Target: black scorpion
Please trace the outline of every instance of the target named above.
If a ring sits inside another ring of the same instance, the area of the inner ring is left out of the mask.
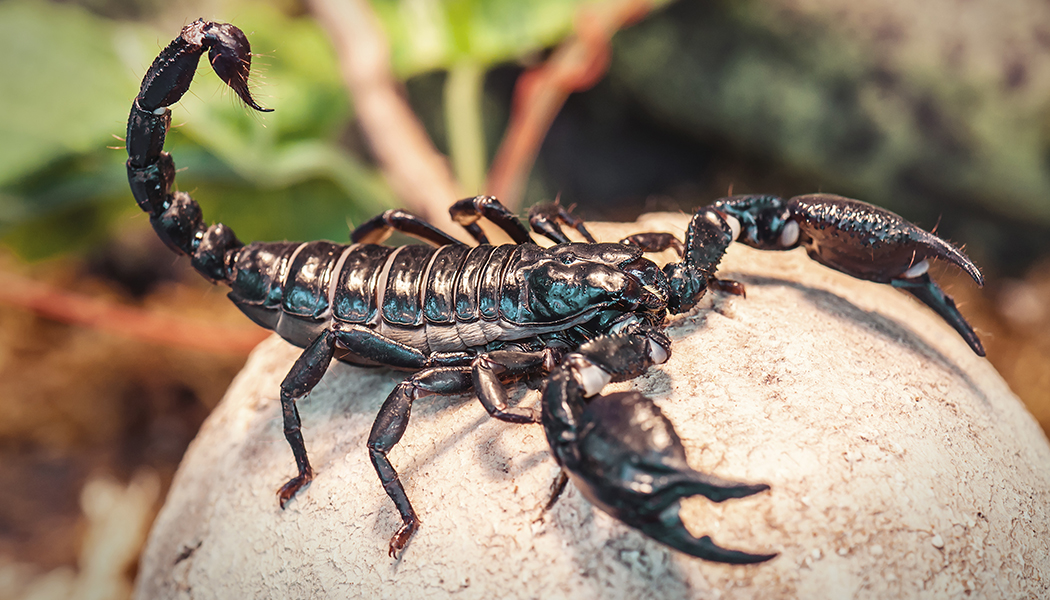
[[[494,198],[482,196],[454,203],[451,214],[479,243],[471,248],[405,211],[389,210],[353,231],[351,246],[324,241],[242,244],[225,224],[204,225],[200,206],[185,192],[172,191],[176,167],[163,146],[173,104],[186,92],[205,48],[215,73],[250,107],[263,112],[248,89],[251,54],[246,36],[233,25],[198,20],[187,27],[152,63],[132,107],[127,128],[128,176],[134,196],[162,240],[175,252],[190,256],[192,266],[207,279],[230,286],[229,298],[252,320],[305,349],[279,387],[285,433],[299,472],[277,492],[282,507],[313,478],[295,404],[319,382],[333,358],[359,365],[381,366],[415,372],[393,390],[378,413],[367,443],[371,461],[404,523],[389,542],[391,557],[403,549],[420,522],[387,455],[404,434],[414,400],[429,395],[475,394],[493,418],[515,423],[541,423],[557,463],[588,499],[614,517],[667,545],[703,559],[731,563],[757,563],[776,556],[729,550],[687,532],[678,515],[679,500],[697,493],[717,502],[764,492],[768,485],[735,483],[692,470],[673,426],[652,401],[636,391],[600,395],[605,383],[633,379],[669,357],[671,343],[663,331],[668,315],[689,312],[710,288],[742,295],[743,285],[715,277],[716,267],[733,240],[761,249],[782,250],[803,246],[814,260],[858,278],[892,285],[912,293],[954,327],[979,356],[984,348],[953,302],[926,274],[929,258],[947,259],[984,284],[980,270],[957,248],[891,213],[861,202],[827,194],[800,196],[787,201],[771,196],[732,196],[695,212],[683,243],[667,233],[642,233],[616,243],[596,243],[581,222],[556,204],[532,210],[529,220],[535,230],[556,243],[548,249],[534,244],[527,229]],[[543,377],[540,409],[508,406],[505,385],[512,380]],[[497,224],[516,243],[491,246],[476,222],[483,217]],[[393,248],[377,244],[395,229],[431,243]],[[682,259],[661,269],[642,254],[674,248]],[[560,225],[573,226],[590,243],[570,243]]]

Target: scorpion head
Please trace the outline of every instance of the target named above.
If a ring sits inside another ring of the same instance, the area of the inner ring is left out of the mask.
[[[521,249],[517,265],[507,271],[515,273],[515,280],[504,286],[504,303],[500,310],[504,317],[519,323],[548,323],[569,320],[589,312],[606,309],[628,312],[650,312],[662,314],[666,305],[666,282],[657,266],[642,258],[639,250],[618,244],[562,244],[544,251]]]

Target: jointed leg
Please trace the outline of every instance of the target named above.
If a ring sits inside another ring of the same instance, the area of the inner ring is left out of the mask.
[[[400,231],[437,246],[448,245],[458,245],[463,243],[415,215],[402,210],[391,209],[373,218],[356,228],[351,235],[351,241],[355,243],[382,243],[390,234],[391,230]]]
[[[554,368],[555,356],[551,349],[541,351],[532,352],[516,351],[495,351],[480,355],[473,360],[473,385],[478,398],[491,416],[500,420],[517,423],[537,423],[540,419],[539,410],[527,407],[507,407],[508,396],[499,376],[512,376],[543,372]]]
[[[569,475],[563,468],[550,486],[550,496],[548,500],[541,511],[541,515],[551,510],[560,498],[564,491],[569,481]]]
[[[394,503],[404,523],[390,540],[389,553],[393,558],[403,549],[412,535],[418,528],[420,522],[409,500],[396,471],[386,455],[401,439],[408,425],[413,402],[419,398],[434,394],[447,395],[466,393],[472,384],[469,367],[425,369],[398,384],[385,401],[373,425],[368,440],[368,447],[371,460],[387,494]]]
[[[485,217],[499,227],[511,237],[516,244],[531,243],[532,239],[528,231],[515,216],[494,197],[490,196],[477,196],[458,201],[451,206],[449,210],[452,219],[462,226],[481,244],[488,244],[489,240],[483,232],[477,222],[481,217]]]
[[[295,402],[311,391],[322,378],[332,360],[335,344],[335,336],[326,329],[299,357],[282,383],[280,396],[284,423],[284,434],[296,460],[298,472],[296,476],[281,487],[278,493],[281,509],[304,486],[312,480],[313,472],[309,462],[301,430],[301,423]]]
[[[409,500],[397,473],[387,457],[388,453],[401,439],[407,427],[413,403],[416,399],[435,394],[440,395],[463,394],[475,389],[479,399],[491,416],[505,422],[520,423],[532,423],[540,421],[538,411],[529,408],[506,406],[507,395],[498,375],[519,375],[550,368],[553,363],[553,356],[550,351],[529,352],[498,351],[476,358],[472,367],[465,366],[430,368],[423,370],[402,382],[391,392],[380,411],[372,428],[368,442],[370,458],[387,493],[397,508],[404,523],[390,541],[389,552],[392,557],[403,549],[412,535],[418,528],[420,522]]]
[[[533,206],[529,212],[529,221],[534,231],[557,243],[567,243],[571,241],[565,235],[560,226],[565,225],[573,228],[581,234],[587,242],[596,243],[596,241],[586,228],[582,220],[571,214],[570,210],[564,207],[558,202]]]

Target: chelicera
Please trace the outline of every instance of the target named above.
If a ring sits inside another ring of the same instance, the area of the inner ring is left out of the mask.
[[[209,280],[230,286],[229,298],[251,319],[304,350],[279,387],[285,433],[298,473],[277,491],[282,508],[313,479],[296,404],[320,381],[332,360],[404,370],[412,373],[394,388],[378,413],[366,446],[380,481],[403,520],[388,546],[391,557],[403,550],[420,523],[388,454],[405,432],[414,400],[425,396],[475,394],[492,417],[511,423],[541,424],[554,457],[565,474],[590,501],[624,523],[673,548],[704,559],[729,563],[756,563],[776,556],[731,550],[690,534],[679,519],[679,500],[698,494],[717,502],[763,492],[769,486],[729,481],[690,469],[674,427],[652,400],[635,391],[602,395],[605,383],[634,379],[668,358],[673,348],[664,332],[668,316],[690,311],[710,288],[742,295],[743,285],[715,277],[719,262],[733,240],[767,251],[805,247],[812,259],[855,277],[907,290],[948,322],[978,355],[985,355],[982,345],[953,302],[925,272],[931,259],[949,260],[983,285],[981,272],[958,248],[889,212],[859,201],[823,193],[783,199],[757,195],[725,197],[695,212],[683,241],[665,233],[643,233],[615,243],[596,243],[582,222],[556,204],[531,210],[531,229],[555,243],[541,248],[518,219],[491,196],[456,201],[450,212],[478,243],[471,247],[405,211],[390,210],[355,229],[349,245],[323,241],[242,244],[224,224],[205,225],[199,205],[187,193],[174,191],[175,163],[163,147],[173,105],[188,90],[199,59],[207,49],[213,70],[251,107],[262,112],[246,86],[252,57],[247,37],[233,25],[199,20],[185,27],[151,64],[132,107],[127,129],[128,175],[133,194],[162,240]],[[540,380],[540,409],[508,405],[507,382],[523,379]],[[492,246],[476,222],[482,217],[494,222],[514,241]],[[393,229],[429,243],[392,248],[380,244]],[[644,254],[674,248],[681,259],[660,268]],[[561,226],[574,227],[588,242],[570,243]]]

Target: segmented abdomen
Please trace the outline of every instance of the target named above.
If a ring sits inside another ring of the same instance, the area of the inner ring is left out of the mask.
[[[482,346],[494,340],[520,339],[566,328],[586,316],[569,323],[523,324],[510,322],[501,315],[500,303],[517,302],[518,287],[509,271],[523,256],[544,252],[534,245],[476,246],[451,245],[439,247],[411,245],[396,248],[370,244],[342,245],[322,241],[303,243],[252,243],[237,254],[229,298],[249,317],[297,345],[306,346],[329,325],[366,326],[384,336],[425,352],[454,351]]]

